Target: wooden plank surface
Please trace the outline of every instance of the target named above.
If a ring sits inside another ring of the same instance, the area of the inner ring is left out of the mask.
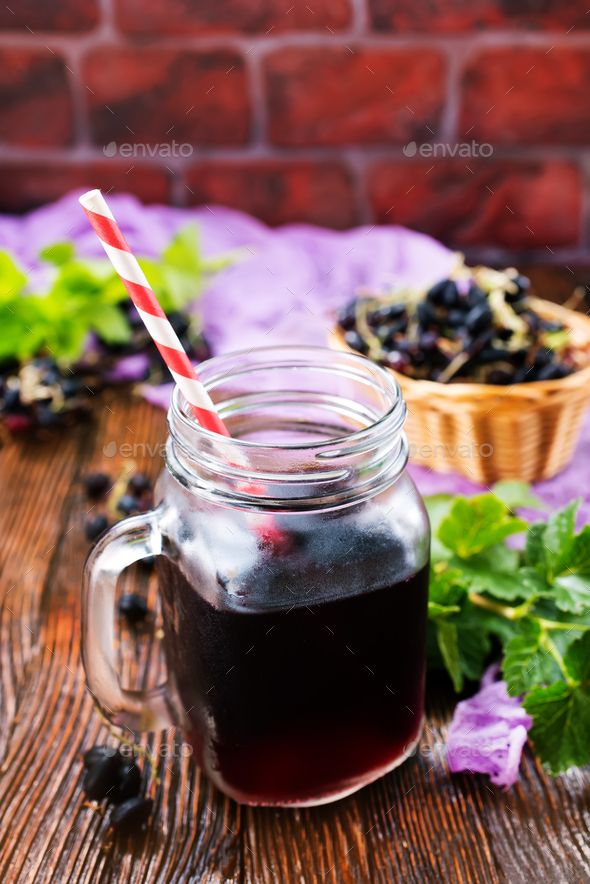
[[[130,841],[110,838],[102,814],[83,800],[80,751],[109,735],[86,692],[79,656],[79,598],[81,570],[88,545],[82,533],[88,507],[79,480],[90,469],[105,469],[113,475],[131,453],[139,467],[155,477],[161,466],[157,449],[165,434],[164,414],[123,394],[110,393],[96,406],[96,422],[44,441],[12,444],[0,451],[1,504],[0,669],[0,881],[5,882],[190,882],[415,882],[434,881],[475,882],[581,881],[590,879],[590,775],[579,770],[552,781],[528,755],[518,787],[504,793],[490,786],[484,778],[450,775],[445,766],[443,746],[451,699],[444,685],[430,681],[427,726],[417,755],[400,769],[359,793],[334,805],[294,811],[241,807],[217,793],[184,754],[180,733],[155,734],[146,744],[158,759],[156,779],[149,788],[155,799],[155,815],[144,837]],[[121,665],[129,686],[158,681],[162,665],[156,641],[121,634]],[[146,583],[150,578],[135,573],[124,579]]]

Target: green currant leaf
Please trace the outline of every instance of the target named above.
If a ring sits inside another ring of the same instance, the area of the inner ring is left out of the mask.
[[[543,764],[549,772],[555,775],[563,772],[574,766],[582,766],[590,762],[590,742],[587,737],[590,730],[590,632],[571,644],[564,658],[564,662],[568,680],[559,680],[546,687],[534,687],[525,699],[525,708],[534,719],[530,737]]]
[[[462,558],[467,558],[501,542],[509,535],[520,532],[526,528],[526,522],[512,515],[506,505],[492,494],[483,494],[468,498],[456,498],[447,516],[442,521],[437,535],[443,544]]]
[[[536,685],[547,685],[560,678],[561,674],[553,658],[548,652],[543,643],[544,631],[537,620],[527,619],[518,624],[516,633],[507,643],[504,650],[504,656],[502,664],[502,671],[509,693],[515,696],[523,696]]]
[[[436,622],[436,631],[439,650],[456,692],[461,692],[463,685],[463,675],[460,666],[460,662],[458,636],[457,628],[455,624],[446,620],[442,620]]]
[[[530,487],[527,483],[515,480],[503,480],[495,483],[492,487],[493,494],[497,497],[511,510],[518,508],[525,507],[533,509],[542,509],[544,506],[543,502],[531,492]]]

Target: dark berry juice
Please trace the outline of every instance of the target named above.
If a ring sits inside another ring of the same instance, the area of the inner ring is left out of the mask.
[[[347,596],[347,585],[334,586],[346,576],[323,574],[322,586],[330,585],[326,600],[314,601],[321,570],[339,570],[305,555],[307,572],[300,571],[299,592],[294,581],[298,569],[277,555],[244,580],[241,601],[220,594],[215,604],[205,599],[197,580],[188,580],[178,565],[162,557],[159,561],[168,661],[192,729],[188,735],[201,765],[220,787],[239,801],[255,804],[315,804],[345,795],[393,768],[412,751],[422,727],[428,566],[386,585],[379,585],[379,573],[390,564],[385,556],[363,562],[368,590]],[[249,579],[260,596],[260,581],[266,581],[269,604],[247,605]],[[279,585],[286,586],[292,604],[270,605]],[[346,550],[354,556],[356,542],[352,538]]]

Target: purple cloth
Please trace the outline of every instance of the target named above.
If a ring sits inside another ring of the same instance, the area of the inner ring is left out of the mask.
[[[108,200],[132,248],[139,254],[154,256],[164,248],[176,230],[190,222],[197,223],[204,253],[209,257],[236,248],[243,248],[243,259],[216,275],[195,308],[203,317],[204,330],[216,354],[259,345],[286,343],[325,344],[338,307],[352,298],[358,286],[377,286],[393,278],[403,283],[424,284],[446,275],[452,261],[452,253],[427,236],[398,227],[363,227],[340,233],[306,225],[290,225],[274,229],[238,211],[212,206],[190,209],[142,205],[133,196],[115,195]],[[44,246],[68,239],[73,241],[81,255],[103,256],[102,249],[77,202],[78,193],[71,193],[57,202],[20,217],[0,216],[0,247],[11,250],[41,288],[48,272],[39,264],[38,253]],[[577,454],[569,467],[556,478],[536,485],[537,494],[554,509],[574,497],[585,495],[579,519],[590,522],[590,423],[587,419]],[[471,493],[482,487],[454,474],[441,475],[419,467],[410,468],[423,494],[440,492]],[[151,394],[151,401],[161,405],[167,401],[167,390]]]
[[[522,707],[519,699],[508,696],[505,681],[496,681],[499,667],[493,664],[484,674],[480,689],[474,696],[457,704],[447,737],[447,758],[450,770],[454,772],[487,773],[493,783],[506,789],[516,782],[523,748],[527,740],[528,731],[532,725],[532,720]]]

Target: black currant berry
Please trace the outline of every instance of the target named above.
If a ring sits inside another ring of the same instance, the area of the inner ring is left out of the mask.
[[[112,756],[107,756],[91,764],[87,769],[83,779],[82,787],[88,798],[95,800],[101,800],[108,797],[118,786],[121,761],[120,755],[118,753]]]
[[[87,475],[83,480],[86,493],[89,498],[95,499],[105,495],[111,486],[111,478],[108,474],[100,472],[96,472]]]
[[[355,330],[350,330],[345,333],[345,341],[348,346],[357,351],[365,355],[368,351],[368,346],[361,336]]]
[[[85,768],[89,768],[98,762],[103,760],[106,758],[111,758],[114,756],[120,757],[118,749],[105,745],[95,745],[83,753],[83,763]]]
[[[107,517],[103,514],[99,514],[86,520],[85,525],[85,535],[88,540],[93,541],[97,539],[108,529],[109,525]]]
[[[133,495],[127,494],[123,494],[119,499],[117,503],[117,509],[125,515],[130,515],[139,512],[141,508],[139,501]]]
[[[142,779],[140,770],[134,760],[123,761],[119,768],[117,784],[113,791],[106,795],[109,801],[114,804],[120,804],[137,796],[141,789]]]
[[[144,597],[136,593],[127,593],[122,596],[119,602],[118,608],[120,615],[124,617],[127,622],[131,625],[136,625],[144,620],[149,612],[147,603]]]
[[[151,815],[153,806],[153,800],[140,796],[136,796],[116,806],[111,815],[110,820],[110,824],[113,829],[123,834],[129,834],[140,829],[147,821]]]
[[[131,495],[141,495],[151,490],[152,486],[150,478],[146,475],[141,473],[136,473],[130,478],[128,485],[128,490]]]

